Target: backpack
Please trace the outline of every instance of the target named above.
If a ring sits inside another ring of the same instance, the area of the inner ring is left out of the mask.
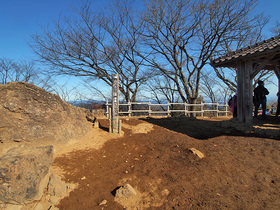
[[[236,110],[237,104],[237,96],[235,95],[233,96],[229,99],[228,104],[230,108],[232,113],[234,113],[235,108]]]
[[[231,106],[232,104],[233,97],[231,97],[228,102],[228,106]]]
[[[254,96],[253,101],[256,102],[260,102],[264,100],[265,98],[266,100],[266,95],[268,95],[269,91],[268,93],[267,89],[261,86],[258,86],[254,91]]]

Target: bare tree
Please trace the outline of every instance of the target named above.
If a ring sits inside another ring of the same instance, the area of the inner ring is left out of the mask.
[[[201,88],[200,86],[201,92],[203,92],[211,101],[212,102],[217,102],[217,96],[218,98],[217,90],[218,92],[217,88],[218,82],[214,79],[216,78],[211,75],[211,72],[208,72],[204,73],[206,74],[202,73],[201,78]]]
[[[176,86],[173,82],[173,81],[168,78],[168,77],[164,75],[161,76],[157,75],[159,76],[153,78],[146,83],[145,94],[145,98],[148,98],[155,101],[160,104],[162,103],[166,103],[166,101],[173,103],[177,102],[180,100],[180,96],[178,94]],[[149,96],[146,95],[149,94]]]
[[[262,35],[263,28],[265,27],[269,20],[269,18],[264,16],[263,14],[259,14],[253,17],[253,19],[249,19],[247,23],[247,27],[243,28],[235,35],[237,36],[230,39],[224,39],[221,45],[221,50],[215,52],[215,58],[226,54],[227,53],[233,52],[244,47],[250,46],[264,39]],[[237,73],[235,68],[214,68],[215,71],[218,78],[229,88],[230,92],[236,92],[237,88]],[[269,71],[264,71],[258,75],[256,82],[259,78],[264,80],[272,76],[273,72]],[[248,8],[248,15],[253,10],[257,3],[258,2],[254,0],[250,0],[248,6],[251,8]]]
[[[143,41],[146,45],[149,53],[146,57],[146,60],[150,66],[167,76],[176,86],[176,88],[182,100],[191,103],[196,103],[200,91],[201,77],[203,70],[207,66],[214,55],[224,54],[230,47],[244,44],[248,42],[248,38],[254,33],[261,31],[264,22],[261,20],[261,16],[253,17],[252,12],[257,2],[256,0],[241,0],[237,1],[229,0],[193,1],[195,0],[149,0],[146,5],[146,9],[143,18],[144,30],[142,33]]]
[[[31,83],[36,84],[40,84],[40,78],[39,80],[40,75],[39,68],[37,67],[35,62],[31,60],[25,60],[15,61],[11,59],[5,58],[0,58],[0,66],[1,84],[6,84],[7,82],[16,81],[22,81]]]
[[[229,88],[231,92],[236,92],[237,88],[237,70],[234,68],[215,68],[216,76]],[[274,71],[262,70],[255,76],[253,83],[253,87],[255,87],[258,81],[261,80],[268,81],[266,82],[271,83],[270,78],[274,75]]]
[[[14,70],[15,62],[13,60],[6,58],[0,58],[0,68],[1,84],[5,84],[10,81],[13,81],[12,76]]]
[[[49,91],[59,96],[63,101],[68,102],[72,99],[72,95],[77,92],[77,87],[69,87],[67,86],[69,82],[67,81],[62,84],[57,83],[56,81],[52,80],[52,82],[51,89]]]
[[[213,71],[207,71],[206,73],[202,73],[201,78],[201,84],[200,89],[202,93],[204,93],[205,96],[210,99],[212,103],[215,102],[226,104],[230,95],[232,95],[234,92],[217,78],[215,72]]]
[[[280,35],[280,22],[278,20],[275,22],[275,26],[270,29],[270,33],[271,32],[273,36],[277,36]]]
[[[104,91],[105,90],[98,87],[94,84],[96,82],[97,78],[89,78],[85,80],[82,85],[88,90],[92,93],[91,94],[95,96],[96,99],[96,97],[101,99],[101,98],[106,101],[109,101],[112,93],[109,90],[108,92]]]
[[[39,70],[41,70],[37,66],[35,62],[36,61],[28,60],[20,60],[19,62],[15,63],[15,70],[16,74],[15,81],[22,81],[32,83],[38,83],[39,75],[41,74]]]
[[[139,48],[139,32],[143,26],[136,24],[139,22],[134,20],[134,8],[130,1],[123,0],[120,2],[117,0],[112,8],[102,12],[96,10],[92,10],[89,3],[85,3],[81,9],[79,9],[76,19],[61,19],[55,23],[54,28],[46,30],[41,35],[32,35],[33,41],[31,45],[33,49],[41,59],[41,61],[52,66],[51,74],[80,76],[97,78],[102,80],[111,87],[112,81],[111,75],[117,73],[120,79],[119,86],[120,92],[123,94],[126,101],[135,101],[139,87],[152,75],[146,74],[140,67],[145,60],[136,53],[136,49]]]

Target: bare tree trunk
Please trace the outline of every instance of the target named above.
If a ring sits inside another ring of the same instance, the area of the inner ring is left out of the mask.
[[[151,0],[146,2],[146,9],[142,19],[144,25],[144,29],[141,35],[144,43],[146,44],[150,54],[142,57],[147,61],[148,66],[169,78],[176,86],[176,90],[182,101],[194,103],[199,95],[201,74],[214,55],[226,52],[232,47],[239,47],[251,40],[251,36],[257,36],[266,22],[261,16],[252,18],[252,8],[257,4],[257,0],[233,1],[222,0],[220,1],[187,1],[175,0],[171,1]]]
[[[42,62],[55,67],[49,71],[50,74],[61,75],[68,75],[86,77],[93,77],[102,80],[110,86],[112,85],[111,74],[119,74],[119,89],[126,101],[135,101],[138,89],[147,79],[151,78],[151,74],[145,74],[145,68],[140,68],[143,64],[144,60],[134,51],[140,46],[139,37],[139,31],[143,29],[139,21],[135,21],[135,13],[130,1],[122,1],[122,4],[117,1],[110,11],[92,10],[91,6],[88,2],[78,11],[77,18],[62,19],[56,22],[54,29],[45,31],[42,35],[33,35],[33,40],[32,47],[35,53],[40,57]]]

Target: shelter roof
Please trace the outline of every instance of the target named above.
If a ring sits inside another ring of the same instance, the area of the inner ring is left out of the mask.
[[[274,69],[274,65],[279,65],[280,55],[280,35],[255,44],[227,54],[214,60],[213,60],[211,65],[215,67],[236,67],[236,66],[239,61],[246,60],[255,59],[256,63],[261,64],[259,63],[264,62],[268,63],[262,68],[270,70]],[[269,59],[269,62],[266,61]]]

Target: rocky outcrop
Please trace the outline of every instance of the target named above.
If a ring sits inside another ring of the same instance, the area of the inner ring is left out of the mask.
[[[48,188],[48,194],[51,196],[61,197],[65,195],[67,192],[67,187],[65,182],[61,180],[61,177],[57,175],[53,174],[52,174],[49,179]]]
[[[4,203],[21,204],[25,202],[32,201],[38,199],[40,199],[43,193],[43,189],[46,187],[49,180],[49,169],[53,161],[53,146],[45,146],[43,147],[20,147],[14,148],[8,151],[4,156],[0,157],[0,202]]]
[[[67,142],[72,139],[76,139],[81,137],[88,133],[90,130],[86,116],[91,113],[85,109],[73,106],[63,101],[56,95],[50,93],[32,84],[21,82],[12,82],[5,85],[0,85],[0,138],[1,142],[14,141],[18,142],[27,141],[44,142],[42,141],[63,142]]]
[[[32,84],[21,82],[12,82],[5,85],[0,85],[0,140],[1,144],[0,151],[0,205],[14,208],[14,205],[20,206],[41,199],[44,191],[48,193],[49,205],[54,205],[73,188],[62,181],[60,177],[53,174],[50,177],[49,169],[53,161],[54,146],[66,144],[72,140],[78,140],[85,136],[91,129],[90,124],[87,119],[96,119],[88,110],[73,106],[63,101],[56,95],[50,93]]]

